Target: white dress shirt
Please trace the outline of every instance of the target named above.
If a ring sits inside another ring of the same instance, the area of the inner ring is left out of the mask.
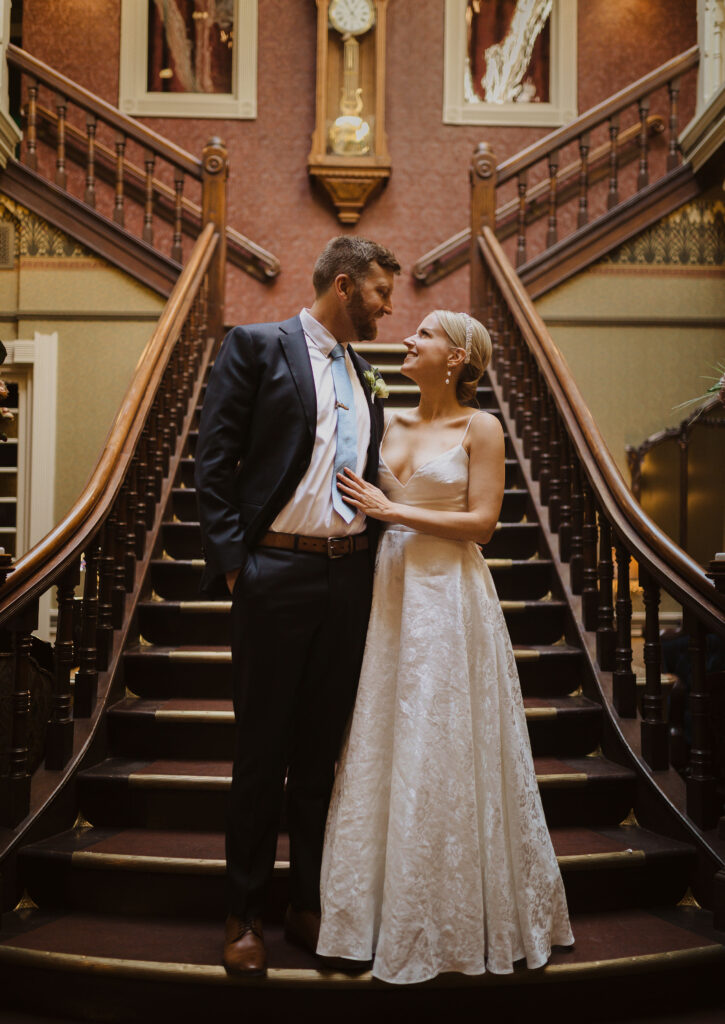
[[[332,479],[336,449],[337,413],[330,354],[338,342],[304,307],[300,314],[313,374],[317,400],[317,422],[314,446],[310,463],[293,496],[270,526],[271,531],[323,537],[343,536],[362,532],[365,528],[365,516],[359,512],[349,524],[334,510],[332,502]],[[345,364],[350,379],[354,397],[357,433],[357,458],[356,473],[362,477],[365,469],[370,438],[370,414],[362,385],[346,349]]]

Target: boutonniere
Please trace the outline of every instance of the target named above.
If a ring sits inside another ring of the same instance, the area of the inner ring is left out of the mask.
[[[369,370],[363,371],[363,376],[368,386],[372,402],[378,396],[382,399],[388,398],[390,392],[380,372],[377,368],[373,367]]]

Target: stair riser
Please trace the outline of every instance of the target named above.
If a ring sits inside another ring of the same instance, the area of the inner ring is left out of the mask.
[[[234,749],[234,722],[165,721],[149,714],[115,713],[111,712],[108,721],[111,755],[140,760],[151,758],[186,758],[194,760],[233,758]],[[585,755],[596,748],[600,734],[600,715],[598,708],[575,714],[561,714],[548,718],[531,718],[526,721],[534,755],[556,755],[560,757],[573,757]]]
[[[80,805],[84,817],[96,826],[138,827],[211,831],[222,829],[227,818],[228,794],[226,789],[203,790],[175,788],[171,790],[157,786],[129,787],[123,778],[113,782],[90,780],[81,777],[79,781]],[[633,805],[635,788],[630,780],[615,779],[603,784],[568,784],[554,788],[544,785],[541,789],[542,802],[549,825],[578,825],[601,826],[616,825],[624,819]]]
[[[504,567],[492,566],[491,573],[500,600],[515,600],[522,599],[535,600],[543,597],[551,590],[552,576],[552,568],[550,562],[533,560]],[[155,593],[166,600],[199,600],[202,570],[201,565],[192,565],[188,563],[163,560],[153,564],[151,568],[152,587]]]
[[[125,684],[135,695],[151,699],[164,699],[171,696],[213,700],[230,698],[232,693],[232,671],[230,662],[199,663],[174,660],[164,657],[126,656]],[[581,680],[581,656],[560,655],[554,650],[538,660],[517,662],[523,695],[536,697],[563,696],[576,690]]]
[[[197,611],[193,613],[183,613],[176,607],[159,603],[142,605],[139,609],[139,630],[145,641],[167,646],[186,644],[224,645],[230,643],[230,614],[226,611]],[[505,611],[506,624],[513,643],[542,645],[556,642],[564,634],[564,607],[544,602],[521,610]]]
[[[483,549],[487,557],[519,559],[528,559],[539,553],[540,533],[538,525],[534,523],[504,524],[496,530],[492,538]],[[162,530],[164,550],[173,558],[185,560],[202,558],[201,532],[197,523],[170,522],[163,525]]]
[[[228,905],[225,873],[123,871],[112,866],[91,870],[73,865],[69,857],[24,856],[20,865],[23,888],[39,907],[60,909],[72,907],[95,912],[141,916],[186,917],[223,920]],[[570,913],[588,913],[676,903],[687,889],[690,857],[671,855],[618,868],[605,867],[588,870],[569,870],[563,863],[562,872]],[[269,886],[264,917],[268,923],[281,923],[289,898],[289,874],[286,868],[277,868]]]

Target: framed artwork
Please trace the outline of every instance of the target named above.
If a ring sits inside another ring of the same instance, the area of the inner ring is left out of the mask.
[[[577,0],[445,0],[444,122],[452,124],[498,124],[557,127],[572,120],[577,116]]]
[[[256,118],[257,12],[257,0],[122,0],[119,105],[122,111],[132,115],[227,118]]]

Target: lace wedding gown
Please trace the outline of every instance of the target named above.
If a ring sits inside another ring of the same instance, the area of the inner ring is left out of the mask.
[[[363,961],[374,959],[372,975],[388,982],[418,983],[445,971],[510,973],[514,962],[525,957],[529,968],[545,965],[553,945],[573,944],[562,881],[543,813],[535,775],[513,651],[491,576],[477,544],[436,538],[391,524],[382,535],[377,561],[371,616],[357,699],[330,806],[321,874],[322,921],[317,953]],[[404,485],[381,460],[379,486],[394,501],[443,511],[467,508],[468,455],[462,443],[422,465]]]

